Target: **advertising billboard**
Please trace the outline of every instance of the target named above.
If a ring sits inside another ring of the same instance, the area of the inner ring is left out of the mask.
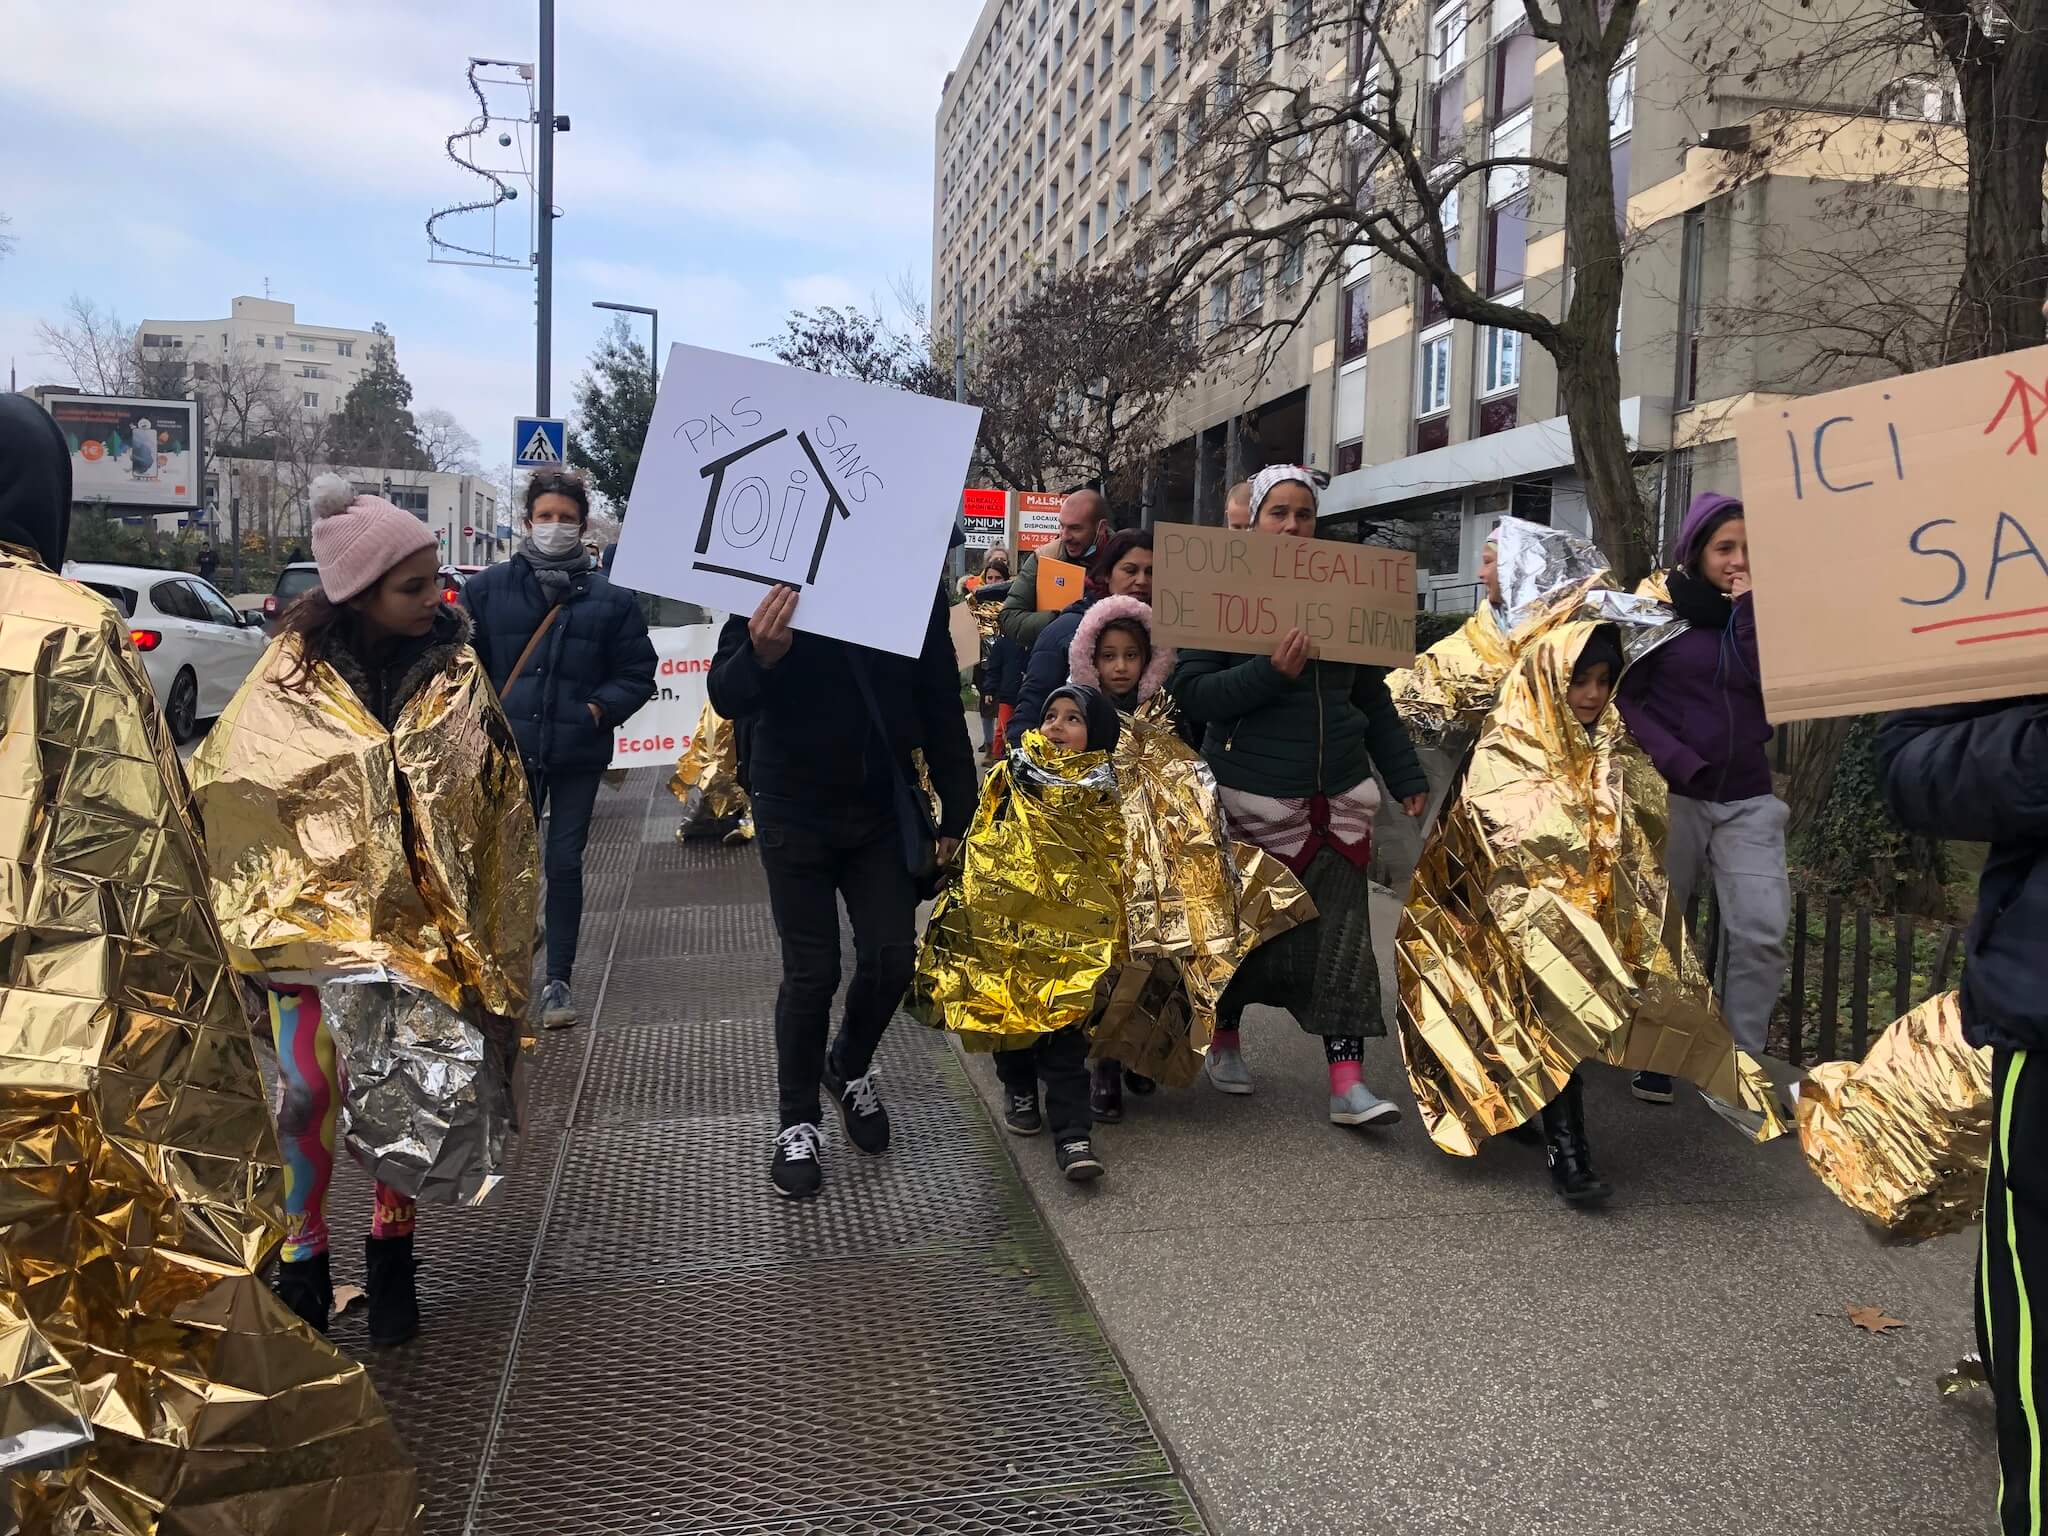
[[[1058,513],[1066,497],[1058,493],[1020,492],[1016,497],[1018,516],[1017,544],[1020,554],[1032,552],[1054,541],[1059,535]]]
[[[197,403],[188,401],[54,393],[44,396],[44,405],[65,435],[72,461],[73,499],[77,502],[104,500],[118,506],[164,510],[193,509],[200,504],[202,484]]]
[[[981,550],[995,549],[1005,544],[1008,506],[1007,492],[995,489],[969,488],[963,491],[962,504],[963,526],[967,548]]]

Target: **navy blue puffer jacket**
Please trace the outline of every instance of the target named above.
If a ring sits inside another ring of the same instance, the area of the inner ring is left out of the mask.
[[[562,610],[502,702],[528,766],[564,770],[603,769],[612,760],[614,732],[656,693],[656,654],[635,595],[593,570],[575,575]],[[511,560],[490,567],[469,580],[461,596],[475,626],[472,642],[494,683],[501,687],[549,610],[549,603],[525,558],[515,554]],[[592,719],[590,705],[595,703],[603,719]]]

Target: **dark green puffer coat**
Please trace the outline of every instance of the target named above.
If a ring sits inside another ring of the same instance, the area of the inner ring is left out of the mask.
[[[1198,650],[1182,652],[1168,688],[1185,716],[1205,725],[1202,752],[1222,785],[1243,792],[1287,799],[1342,794],[1360,784],[1376,766],[1395,800],[1428,791],[1428,780],[1386,688],[1386,669],[1310,659],[1297,680],[1282,676],[1267,657]]]

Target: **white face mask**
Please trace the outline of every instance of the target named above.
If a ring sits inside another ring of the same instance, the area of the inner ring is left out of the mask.
[[[551,558],[560,558],[581,547],[582,532],[576,525],[557,522],[531,525],[531,538],[537,550],[542,554]]]

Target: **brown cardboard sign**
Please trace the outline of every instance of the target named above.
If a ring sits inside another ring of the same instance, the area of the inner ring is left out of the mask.
[[[1406,666],[1413,661],[1417,604],[1414,554],[1379,546],[1162,523],[1154,529],[1153,615],[1155,640],[1178,647],[1268,655],[1292,627],[1304,629],[1318,658],[1388,667]]]
[[[1769,716],[1780,721],[2038,693],[2048,678],[2048,347],[1974,361],[1756,409],[1735,418],[1752,567],[1763,687]]]

